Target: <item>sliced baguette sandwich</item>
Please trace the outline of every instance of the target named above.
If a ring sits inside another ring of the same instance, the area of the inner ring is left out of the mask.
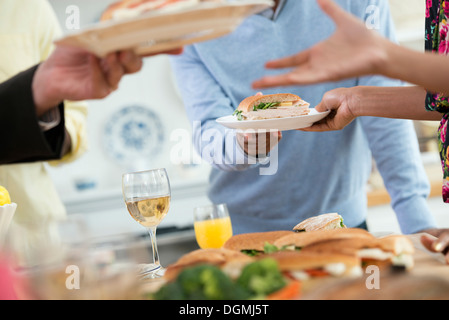
[[[346,228],[343,222],[343,218],[337,213],[327,213],[329,214],[324,214],[312,217],[305,220],[300,223],[293,228],[294,231],[301,232],[307,232],[319,230],[328,230],[333,229]]]
[[[223,246],[224,249],[233,250],[246,253],[251,256],[254,256],[263,253],[265,253],[267,246],[273,244],[276,240],[285,236],[294,234],[294,231],[269,231],[271,232],[248,233],[235,235],[228,240],[226,242]]]
[[[167,281],[171,281],[176,278],[179,273],[186,268],[201,264],[205,264],[217,266],[229,272],[233,276],[239,276],[236,273],[240,272],[246,264],[253,262],[255,260],[247,255],[234,250],[220,249],[199,249],[188,253],[179,258],[176,262],[167,267],[163,278]]]
[[[323,254],[318,252],[286,251],[280,251],[269,255],[269,256],[277,261],[281,271],[286,272],[292,277],[298,280],[308,280],[312,278],[333,276],[331,277],[340,277],[344,276],[351,277],[358,277],[362,275],[362,271],[360,259],[355,255],[351,255],[335,253],[331,253]]]
[[[293,117],[307,115],[310,113],[310,104],[301,99],[299,96],[292,94],[275,94],[271,95],[258,95],[249,97],[243,100],[234,114],[240,120],[261,120]]]
[[[365,265],[391,266],[400,267],[407,269],[411,269],[414,264],[413,255],[415,251],[413,244],[409,239],[401,235],[393,235],[380,238],[364,238],[330,239],[323,241],[313,243],[303,247],[301,251],[306,252],[326,254],[338,254],[357,255]]]
[[[278,248],[282,248],[301,249],[305,247],[315,243],[319,243],[327,241],[344,240],[346,239],[351,242],[352,241],[356,242],[361,241],[371,241],[376,239],[372,234],[367,231],[363,229],[353,228],[346,228],[344,229],[320,230],[316,231],[295,233],[295,232],[285,235],[276,239],[272,244]]]

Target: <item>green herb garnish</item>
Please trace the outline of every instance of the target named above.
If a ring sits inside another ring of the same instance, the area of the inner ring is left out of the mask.
[[[280,104],[280,102],[272,102],[270,103],[261,103],[258,105],[253,107],[253,111],[262,110],[266,110],[266,109],[278,107]]]
[[[237,110],[234,111],[233,116],[236,116],[238,120],[239,121],[243,121],[243,114],[242,116],[243,111],[237,109]]]

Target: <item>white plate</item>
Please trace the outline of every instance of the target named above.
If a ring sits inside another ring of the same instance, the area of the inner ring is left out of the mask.
[[[314,108],[311,108],[309,115],[300,116],[296,117],[282,118],[263,120],[259,120],[239,121],[236,116],[228,116],[220,118],[216,120],[219,124],[231,129],[248,130],[273,130],[286,131],[307,128],[311,126],[315,123],[325,118],[331,111],[321,113],[317,112]]]
[[[108,53],[126,49],[133,49],[137,54],[145,55],[177,48],[194,43],[213,39],[230,33],[236,29],[247,17],[260,12],[274,5],[272,0],[249,0],[220,3],[206,2],[187,8],[180,9],[176,11],[148,12],[133,18],[116,21],[107,21],[98,23],[92,27],[57,40],[56,44],[78,47],[85,49],[103,58]]]

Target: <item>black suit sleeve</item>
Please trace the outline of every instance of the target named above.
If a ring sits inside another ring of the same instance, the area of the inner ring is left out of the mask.
[[[63,103],[59,106],[61,117],[61,121],[58,126],[45,132],[41,131],[35,109],[32,91],[32,82],[38,65],[19,74],[5,82],[0,84],[0,164],[7,164],[49,160],[60,159],[65,135],[64,110]]]

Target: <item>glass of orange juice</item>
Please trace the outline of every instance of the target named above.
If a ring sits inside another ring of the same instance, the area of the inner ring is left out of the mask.
[[[231,220],[229,214],[226,204],[221,204],[217,205],[211,205],[194,208],[194,227],[196,239],[198,244],[202,249],[213,248],[221,248],[226,241],[233,235]]]

